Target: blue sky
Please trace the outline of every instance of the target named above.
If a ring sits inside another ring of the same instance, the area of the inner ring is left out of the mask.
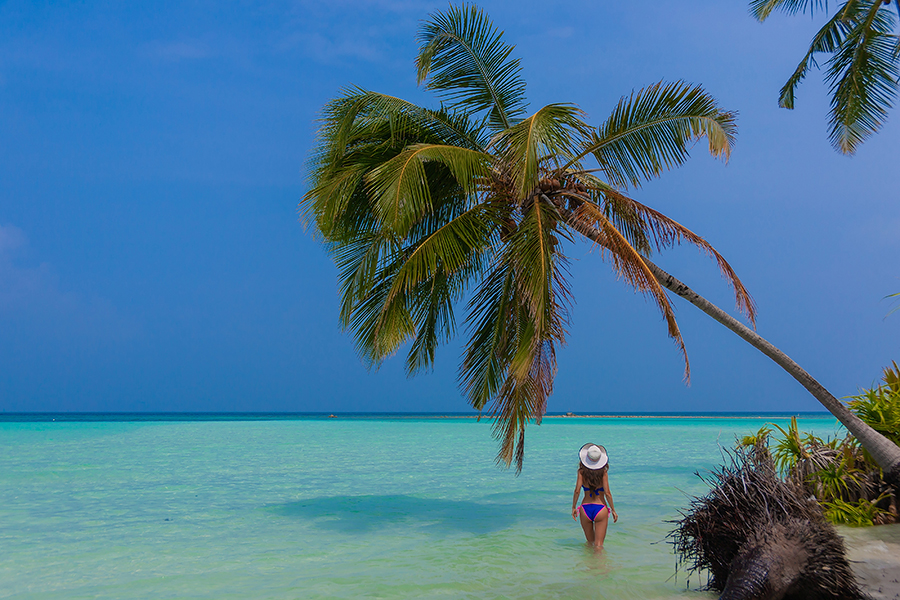
[[[339,331],[336,268],[298,221],[297,204],[305,189],[305,167],[321,105],[345,86],[356,85],[434,105],[414,80],[417,23],[445,2],[332,2],[206,3],[4,3],[0,9],[0,411],[260,410],[265,411],[466,411],[455,380],[460,344],[441,349],[435,372],[407,380],[400,357],[369,373],[355,356],[351,337]],[[826,138],[827,91],[818,72],[800,87],[796,111],[778,110],[775,98],[822,20],[777,15],[763,26],[751,19],[743,2],[552,3],[530,1],[481,3],[521,56],[532,109],[550,102],[575,102],[599,125],[623,94],[663,79],[699,83],[740,116],[738,143],[728,165],[710,158],[698,144],[688,164],[641,188],[636,197],[705,236],[732,264],[759,304],[758,330],[841,397],[873,383],[890,360],[900,359],[900,312],[884,319],[892,304],[881,298],[900,289],[900,204],[897,200],[898,115],[852,159],[834,153]],[[674,300],[692,364],[692,386],[682,384],[682,362],[655,308],[616,279],[598,253],[580,245],[571,249],[574,305],[568,345],[559,353],[559,372],[549,411],[817,410],[819,405],[778,367],[690,305]],[[656,257],[659,264],[726,309],[733,305],[729,290],[710,261],[686,246]]]

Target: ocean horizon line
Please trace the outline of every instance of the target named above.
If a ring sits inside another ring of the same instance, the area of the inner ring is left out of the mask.
[[[354,411],[164,411],[0,411],[0,422],[118,422],[239,421],[349,419],[363,420],[394,419],[493,419],[491,415],[472,412],[435,411],[430,412],[374,411],[361,412]],[[542,418],[559,419],[639,419],[744,418],[749,419],[772,418],[826,418],[834,415],[826,411],[636,411],[615,412],[599,413],[549,412]]]

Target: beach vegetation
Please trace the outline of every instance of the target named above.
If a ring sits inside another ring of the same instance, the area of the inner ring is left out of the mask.
[[[898,522],[897,489],[890,485],[879,465],[851,433],[845,437],[825,440],[811,433],[800,434],[795,416],[786,430],[777,424],[771,424],[781,435],[771,436],[774,430],[765,425],[757,434],[740,438],[739,446],[750,449],[753,455],[771,461],[775,470],[784,481],[803,489],[820,502],[826,517],[834,523],[858,526]],[[894,443],[900,445],[900,370],[894,362],[891,368],[885,368],[882,383],[851,397],[847,406],[862,420]]]
[[[894,361],[891,367],[885,368],[883,372],[882,383],[867,390],[863,390],[861,394],[853,396],[848,404],[851,410],[856,414],[868,425],[896,444],[900,446],[900,367]]]
[[[710,489],[703,497],[694,497],[668,537],[675,550],[678,566],[685,567],[688,572],[708,576],[708,588],[721,594],[720,598],[765,600],[836,598],[861,600],[867,597],[860,588],[847,557],[842,538],[828,522],[822,510],[804,489],[780,478],[769,453],[758,453],[752,447],[737,449],[726,456],[726,464],[701,477]],[[851,511],[845,517],[855,519],[855,513]]]
[[[845,501],[838,498],[822,502],[823,511],[827,519],[832,523],[858,527],[870,526],[878,522],[893,522],[892,516],[890,512],[879,507],[878,503],[886,498],[887,492],[874,501],[861,498],[854,502]]]
[[[812,67],[818,67],[817,56],[828,56],[824,63],[825,79],[830,88],[831,106],[829,117],[829,138],[834,148],[845,154],[853,154],[860,144],[883,126],[896,97],[900,70],[900,39],[897,34],[897,17],[900,12],[900,0],[849,0],[840,4],[834,13],[814,36],[806,53],[779,92],[778,103],[783,108],[794,109],[796,89]],[[828,3],[821,0],[750,0],[750,13],[762,23],[776,10],[792,14],[828,10]]]
[[[372,369],[407,346],[406,367],[409,376],[432,368],[437,348],[456,335],[460,305],[466,314],[462,320],[468,336],[458,374],[462,389],[471,406],[494,417],[493,431],[500,443],[498,462],[522,468],[526,424],[542,419],[557,371],[556,350],[565,343],[572,300],[568,277],[568,250],[577,240],[588,240],[624,282],[651,300],[663,316],[666,330],[684,358],[686,381],[690,373],[685,346],[667,291],[684,298],[777,362],[855,434],[882,466],[900,477],[900,450],[863,423],[801,367],[750,328],[656,265],[649,256],[686,242],[710,257],[733,290],[737,310],[755,327],[755,303],[731,266],[705,238],[633,197],[642,184],[683,163],[700,139],[713,157],[728,160],[736,135],[736,113],[725,109],[704,88],[680,81],[653,83],[622,97],[604,122],[590,126],[580,108],[565,102],[529,110],[519,61],[502,33],[478,7],[465,4],[432,14],[419,30],[418,80],[441,101],[436,109],[424,107],[381,93],[351,86],[325,105],[309,169],[309,190],[299,204],[302,216],[335,259],[339,274],[341,325],[353,333],[361,359]]]
[[[800,438],[797,426],[796,417],[792,417],[788,430],[786,431],[777,424],[772,424],[783,436],[775,441],[775,447],[772,453],[774,461],[775,467],[783,472],[792,472],[797,470],[797,466],[805,460],[809,458],[809,454],[805,450],[804,443]]]
[[[772,427],[764,426],[759,429],[757,433],[740,438],[740,446],[752,448],[763,446],[763,447],[767,446],[769,436],[770,436],[773,431]]]

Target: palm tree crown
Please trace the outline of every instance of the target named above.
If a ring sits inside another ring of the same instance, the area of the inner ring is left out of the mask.
[[[842,153],[852,154],[863,141],[882,127],[896,96],[900,71],[900,39],[895,32],[897,22],[889,0],[847,0],[815,35],[807,52],[779,93],[779,106],[793,110],[795,90],[812,66],[817,66],[816,54],[830,55],[826,64],[826,78],[832,95],[829,122],[829,137],[832,145]],[[750,12],[761,22],[777,9],[792,14],[827,10],[827,2],[823,0],[750,0]],[[895,0],[893,8],[900,12],[900,0]]]
[[[681,82],[655,84],[622,98],[608,119],[597,128],[586,124],[582,111],[572,104],[550,104],[528,115],[520,66],[498,28],[475,6],[465,5],[432,15],[419,30],[418,79],[443,102],[438,109],[424,108],[391,96],[357,88],[348,89],[325,106],[310,170],[310,188],[300,207],[337,262],[342,299],[340,323],[354,334],[358,352],[368,365],[376,366],[409,342],[406,364],[409,375],[432,367],[437,346],[453,337],[457,326],[456,310],[464,303],[468,339],[459,370],[460,383],[472,407],[495,416],[494,432],[500,441],[499,462],[523,467],[525,425],[543,416],[556,372],[556,348],[565,343],[571,303],[565,247],[577,237],[589,236],[622,279],[652,299],[665,317],[669,334],[684,353],[684,345],[670,302],[645,258],[653,252],[687,241],[711,256],[734,289],[738,308],[753,321],[755,310],[751,298],[728,263],[707,241],[668,217],[630,197],[627,191],[685,161],[692,143],[705,136],[711,155],[727,159],[735,139],[735,114],[721,109],[703,89]],[[685,353],[685,376],[690,375]]]

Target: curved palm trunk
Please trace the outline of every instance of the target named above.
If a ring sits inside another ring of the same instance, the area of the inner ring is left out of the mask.
[[[676,278],[645,258],[645,262],[661,285],[691,303],[742,338],[778,364],[801,384],[855,436],[883,470],[887,479],[896,486],[900,477],[900,447],[895,444],[863,422],[807,372],[783,352],[755,332],[715,305],[698,294]]]
[[[752,330],[649,260],[644,258],[645,263],[660,284],[673,293],[683,298],[735,333],[771,359],[801,384],[854,435],[882,469],[887,482],[900,490],[900,447],[895,444],[863,422],[807,372],[783,352]],[[571,211],[560,209],[572,227],[596,243],[604,245],[603,234],[572,219]]]

